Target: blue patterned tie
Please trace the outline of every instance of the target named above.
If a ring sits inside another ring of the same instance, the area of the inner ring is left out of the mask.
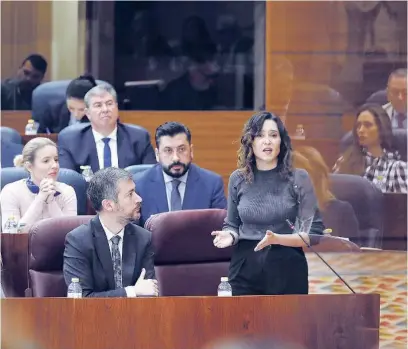
[[[117,236],[115,236],[111,238],[112,246],[112,253],[111,251],[112,257],[113,266],[115,285],[116,289],[122,287],[122,263],[121,256],[118,245],[121,238],[122,237],[115,235]]]
[[[171,205],[171,211],[177,211],[182,209],[182,205],[180,193],[178,189],[178,188],[180,184],[182,182],[176,179],[174,179],[172,180],[172,184],[171,201],[170,199]]]
[[[107,137],[102,139],[105,145],[104,146],[103,160],[104,168],[110,167],[112,166],[111,161],[111,150],[109,144],[110,138]]]

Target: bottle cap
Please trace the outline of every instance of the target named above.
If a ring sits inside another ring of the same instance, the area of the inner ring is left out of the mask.
[[[71,281],[74,282],[79,282],[79,278],[72,278]]]
[[[28,122],[28,123],[32,124],[30,123],[34,123],[34,120],[33,119],[29,119]]]
[[[228,282],[228,277],[221,277],[221,282]]]

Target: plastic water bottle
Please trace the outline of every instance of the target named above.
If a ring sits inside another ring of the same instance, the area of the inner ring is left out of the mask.
[[[35,120],[30,119],[27,124],[25,128],[25,135],[36,135],[38,130],[38,127],[34,121]]]
[[[218,287],[218,296],[223,297],[228,297],[232,296],[232,290],[231,286],[228,281],[228,277],[221,277],[221,282]]]
[[[304,128],[302,124],[298,124],[296,128],[295,135],[294,133],[293,139],[301,140],[305,140],[306,137]]]
[[[86,182],[90,182],[94,174],[90,166],[84,165],[85,166],[80,166],[80,168],[82,171],[82,175]]]
[[[82,298],[82,289],[79,282],[79,278],[73,278],[71,279],[71,283],[68,287],[67,298]]]
[[[9,217],[4,226],[3,232],[6,233],[14,234],[18,233],[18,223],[13,215]]]

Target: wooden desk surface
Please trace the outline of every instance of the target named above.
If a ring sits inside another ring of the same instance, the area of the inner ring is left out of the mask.
[[[325,295],[242,297],[175,297],[126,299],[80,299],[76,300],[63,298],[11,299],[1,299],[2,319],[8,319],[2,322],[2,348],[23,348],[22,343],[31,343],[33,348],[50,349],[62,348],[77,349],[110,349],[114,348],[127,349],[200,349],[212,342],[224,337],[247,336],[251,337],[266,336],[302,345],[307,348],[324,349],[337,347],[374,349],[379,347],[379,335],[380,295],[369,294],[365,295]]]

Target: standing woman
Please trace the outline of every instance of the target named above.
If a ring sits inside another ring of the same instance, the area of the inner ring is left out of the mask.
[[[244,128],[238,158],[238,168],[230,175],[228,199],[228,211],[223,230],[213,232],[215,246],[221,249],[235,244],[229,270],[229,280],[234,295],[308,294],[308,265],[302,248],[306,245],[299,235],[294,234],[286,219],[294,223],[296,219],[305,220],[313,217],[310,234],[323,234],[324,226],[317,207],[317,202],[309,175],[305,170],[292,168],[291,140],[281,120],[270,112],[261,112],[252,116]],[[308,232],[301,232],[302,237],[309,243]]]

